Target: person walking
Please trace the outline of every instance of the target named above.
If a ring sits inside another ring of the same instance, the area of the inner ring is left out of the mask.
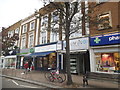
[[[31,69],[32,61],[30,58],[28,61],[28,68],[29,70],[28,71],[32,70]]]
[[[25,69],[23,73],[20,74],[25,74],[27,72],[28,68],[28,62],[25,62],[24,66],[24,70]]]

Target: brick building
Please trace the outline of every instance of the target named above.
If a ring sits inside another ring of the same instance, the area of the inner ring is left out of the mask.
[[[91,72],[98,72],[115,73],[120,72],[120,54],[120,49],[118,48],[120,43],[120,2],[111,2],[107,1],[109,2],[96,3],[96,5],[94,9],[95,11],[92,15],[93,17],[97,17],[98,23],[97,25],[91,25],[90,30],[90,48],[91,46],[90,54]]]
[[[7,55],[6,53],[4,59],[3,64],[3,68],[7,67],[8,68],[16,68],[17,55],[15,54],[17,53],[15,47],[16,45],[18,48],[19,44],[19,40],[16,40],[14,46],[12,46],[8,48],[5,47],[4,48],[4,43],[2,49],[5,49],[6,48],[7,52]],[[4,28],[2,31],[2,39],[3,41],[7,39],[9,39],[6,41],[10,42],[8,40],[12,38],[10,37],[13,37],[16,33],[16,35],[20,35],[19,32],[21,24],[21,20],[12,25],[7,28]],[[10,44],[9,42],[8,44]]]
[[[59,67],[59,69],[65,70],[66,68],[65,47],[66,48],[65,36],[65,32],[62,26],[61,21],[63,17],[61,13],[57,12],[58,11],[54,9],[52,4],[48,4],[48,5],[40,9],[39,10],[38,12],[27,17],[21,21],[19,32],[19,42],[18,46],[20,49],[19,53],[17,55],[17,68],[22,68],[25,61],[29,59],[31,59],[32,60],[36,70],[47,70],[48,67],[53,68]],[[74,33],[70,35],[70,59],[71,69],[71,73],[78,74],[84,73],[85,70],[89,71],[90,67],[89,52],[89,38],[85,36],[82,35],[82,31],[81,29]],[[81,10],[79,8],[78,16],[82,16],[81,14]],[[10,29],[9,33],[13,32],[10,30],[16,30],[14,29]],[[88,28],[85,30],[89,30]],[[84,35],[86,34],[84,31]],[[13,25],[10,26],[13,27]],[[90,34],[88,33],[87,33],[88,35]]]

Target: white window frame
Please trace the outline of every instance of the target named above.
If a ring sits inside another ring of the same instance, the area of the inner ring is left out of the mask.
[[[41,31],[40,34],[40,44],[46,44],[47,42],[47,31],[45,30],[43,31]]]
[[[96,0],[97,5],[98,4],[103,3],[108,1],[110,0]]]
[[[26,33],[27,31],[27,24],[25,24],[21,27],[23,27],[22,32],[22,33]],[[26,25],[26,29],[25,27]]]
[[[8,37],[12,37],[14,34],[14,30],[10,30],[9,32],[8,30]]]
[[[105,12],[103,13],[98,15],[98,19],[99,21],[101,15],[101,17],[105,17],[103,16],[109,14],[109,23],[110,21],[109,26],[112,27],[112,22],[111,11],[107,11],[109,12]],[[107,29],[109,28],[107,28],[103,27],[105,28],[100,28],[100,26],[99,28],[100,24],[98,24],[98,30]],[[102,16],[102,14],[103,14],[103,15]]]
[[[30,30],[34,30],[35,28],[35,20],[31,22],[30,23]],[[32,27],[32,25],[33,25],[33,26]]]
[[[26,36],[22,36],[21,41],[21,48],[26,48]],[[24,38],[24,42],[23,40]]]
[[[46,15],[42,17],[41,23],[41,27],[48,27],[48,15]]]
[[[15,28],[15,33],[19,34],[19,28],[17,28],[16,30]]]
[[[34,44],[34,32],[30,32],[29,34],[29,40],[28,44],[29,46],[28,45],[29,49],[31,46],[32,48]],[[31,38],[30,37],[33,36],[32,38],[33,38],[32,42],[31,43]]]
[[[50,38],[50,42],[55,42],[59,40],[59,33],[55,32],[52,32],[51,30]]]
[[[52,12],[52,20],[55,21],[59,21],[59,13],[55,10],[56,11]],[[53,14],[56,13],[57,13],[57,15]]]

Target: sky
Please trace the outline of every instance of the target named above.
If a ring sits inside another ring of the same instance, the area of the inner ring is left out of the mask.
[[[39,10],[42,6],[43,8],[43,2],[40,2],[43,0],[0,0],[0,28],[3,27],[8,27],[20,20],[26,18],[28,16],[29,16],[35,12],[35,9]]]

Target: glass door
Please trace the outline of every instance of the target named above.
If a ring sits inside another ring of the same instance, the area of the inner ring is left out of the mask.
[[[70,58],[70,65],[71,73],[77,73],[77,65],[76,58]]]

